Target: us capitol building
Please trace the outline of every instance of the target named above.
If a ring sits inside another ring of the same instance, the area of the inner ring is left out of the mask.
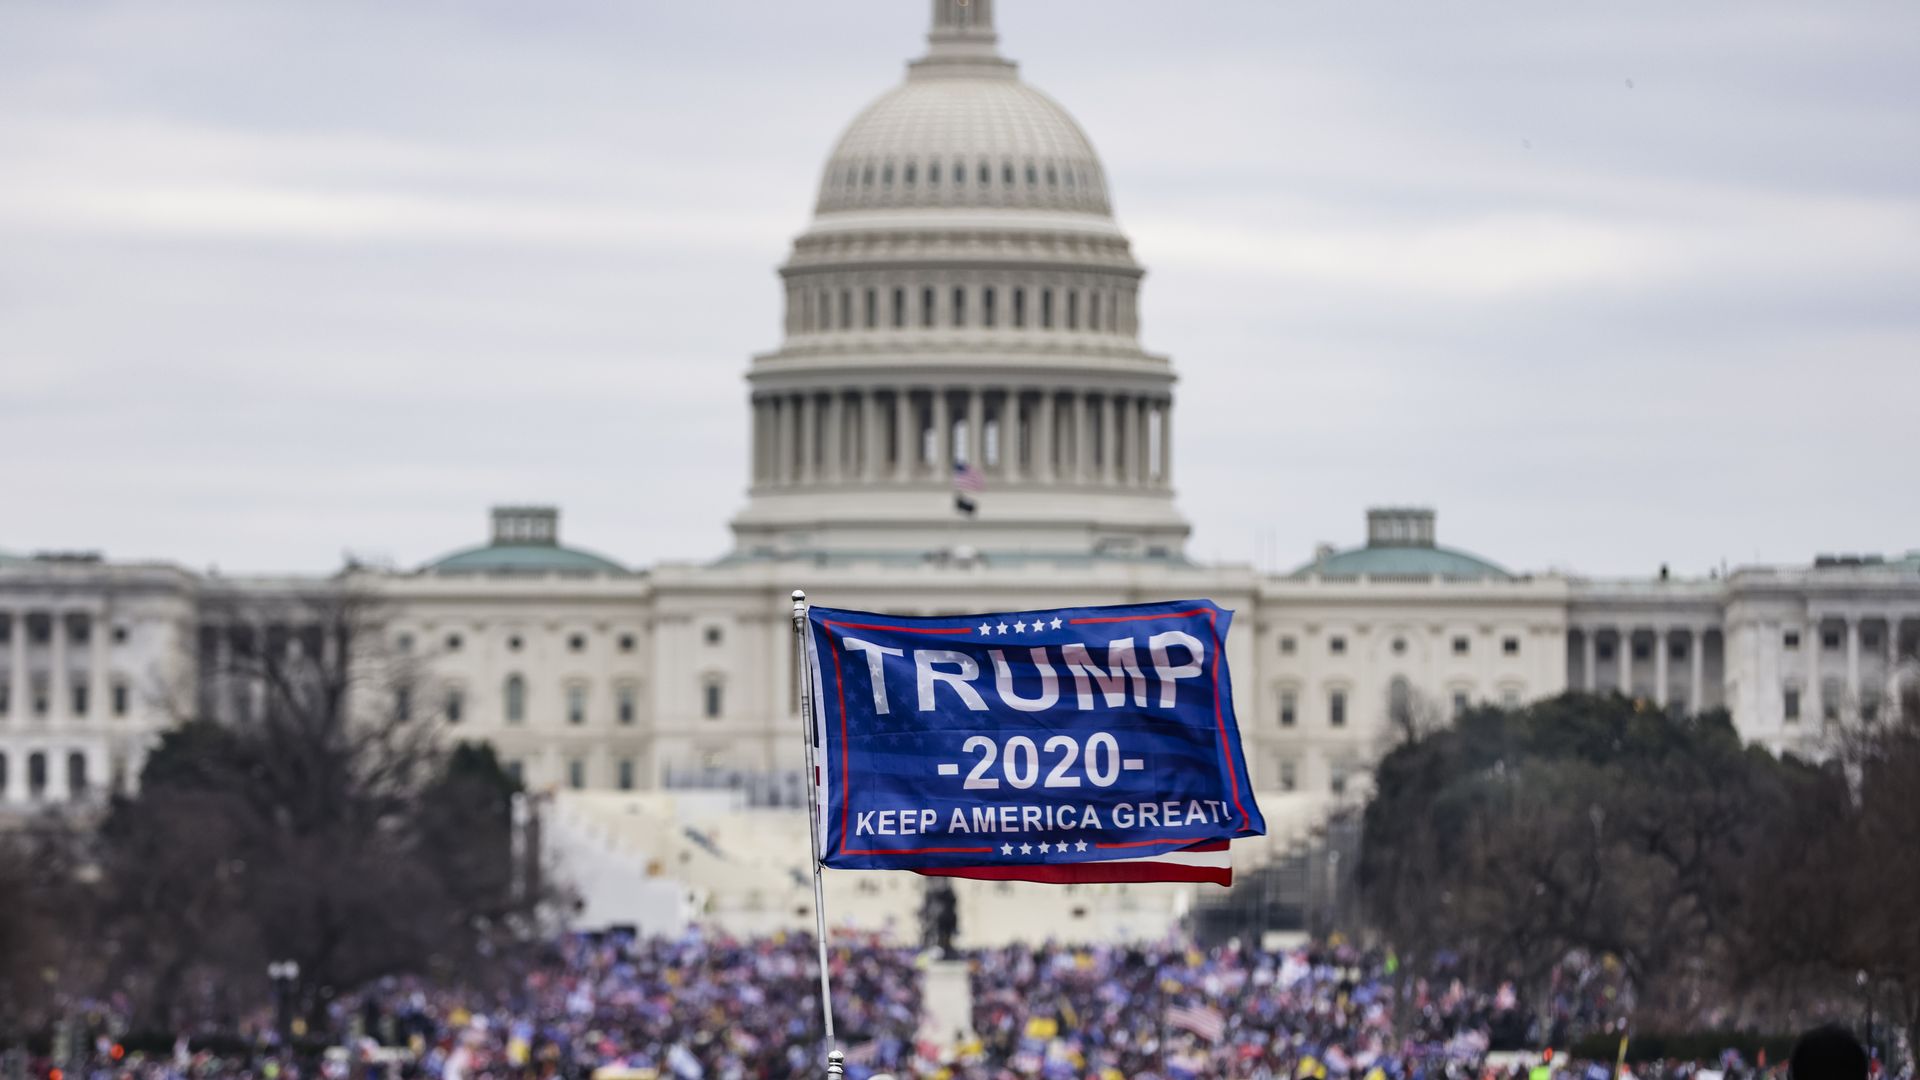
[[[927,50],[899,83],[854,118],[823,167],[815,212],[779,273],[787,300],[783,340],[749,364],[750,480],[732,551],[712,562],[635,568],[563,541],[554,508],[497,507],[488,541],[407,572],[351,569],[334,578],[234,578],[81,555],[0,555],[0,806],[16,813],[131,786],[156,735],[208,694],[233,596],[269,597],[352,584],[385,600],[393,649],[416,656],[430,676],[413,711],[433,714],[455,738],[488,740],[531,788],[592,791],[733,790],[755,805],[778,804],[797,790],[800,752],[788,593],[799,586],[819,603],[923,615],[1207,596],[1240,613],[1229,649],[1248,758],[1271,820],[1299,820],[1358,793],[1397,720],[1433,720],[1477,702],[1519,703],[1573,689],[1622,692],[1674,710],[1728,708],[1745,737],[1776,748],[1813,747],[1829,724],[1882,710],[1920,638],[1920,557],[1822,557],[1809,566],[1740,568],[1708,579],[1605,580],[1516,572],[1440,543],[1431,509],[1373,508],[1354,547],[1322,550],[1284,576],[1192,561],[1175,495],[1175,367],[1140,341],[1142,269],[1114,215],[1108,178],[1085,132],[998,53],[991,0],[935,0]],[[984,476],[976,516],[956,512],[953,473],[964,462]]]

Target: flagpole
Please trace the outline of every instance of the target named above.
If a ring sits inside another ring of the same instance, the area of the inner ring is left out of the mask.
[[[843,1074],[843,1054],[837,1049],[831,996],[820,838],[821,809],[818,804],[819,779],[813,717],[812,668],[808,660],[807,637],[807,599],[804,590],[792,591],[792,620],[798,664],[801,672],[801,714],[806,767],[805,785],[808,793],[809,831],[816,918],[818,957],[825,1036],[827,1047],[827,1076],[835,1079]]]

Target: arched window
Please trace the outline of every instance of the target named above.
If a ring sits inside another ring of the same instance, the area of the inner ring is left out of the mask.
[[[869,287],[865,292],[865,306],[864,319],[865,327],[869,329],[877,328],[878,310],[877,290]]]
[[[823,290],[818,295],[818,311],[816,323],[817,328],[821,330],[831,329],[831,304],[829,291]]]
[[[906,319],[906,294],[904,288],[894,288],[892,295],[892,327],[897,329],[905,327]]]
[[[1410,730],[1413,723],[1413,706],[1411,686],[1404,676],[1395,676],[1390,682],[1388,692],[1388,718],[1394,726],[1404,731]]]
[[[936,293],[932,287],[925,287],[922,294],[922,327],[930,329],[935,326],[935,303]]]
[[[1089,329],[1096,331],[1100,330],[1101,300],[1101,294],[1097,291],[1089,292],[1089,314],[1088,319]]]
[[[587,688],[584,684],[574,683],[567,687],[566,698],[568,723],[574,725],[581,725],[585,723],[586,717]]]
[[[939,186],[941,179],[942,170],[938,162],[929,162],[927,173],[928,180],[930,186]]]
[[[965,175],[966,171],[963,163],[959,161],[954,161],[952,169],[953,182],[955,186],[963,186],[965,182]]]
[[[1051,329],[1053,325],[1053,306],[1054,294],[1051,288],[1041,290],[1041,328],[1046,329]]]
[[[1010,162],[1003,162],[1002,179],[1003,184],[1008,187],[1012,187],[1015,182],[1015,172],[1014,165]]]
[[[1067,292],[1066,313],[1066,329],[1071,330],[1078,329],[1079,292],[1076,290]]]
[[[524,723],[525,718],[525,681],[520,674],[512,674],[505,681],[504,698],[505,721],[510,724]]]
[[[916,183],[917,177],[917,168],[914,163],[910,162],[905,165],[903,178],[905,185],[912,186]]]
[[[1026,181],[1029,188],[1037,186],[1038,180],[1038,172],[1036,166],[1030,162],[1025,167]]]
[[[457,687],[452,687],[447,689],[444,708],[445,717],[450,724],[456,724],[462,721],[464,714],[464,691]]]
[[[32,752],[28,758],[27,775],[28,790],[30,797],[37,798],[44,794],[47,784],[48,777],[46,755],[42,752]]]
[[[68,754],[66,766],[69,797],[77,799],[83,797],[88,793],[89,783],[87,760],[83,752],[75,751]]]
[[[996,323],[995,289],[990,286],[982,288],[982,326],[993,329]]]
[[[983,159],[978,166],[978,183],[983,188],[987,187],[991,181],[991,172],[990,165]]]
[[[882,182],[884,186],[891,186],[894,179],[894,172],[892,164],[888,163],[883,167],[882,174]]]
[[[1012,292],[1012,326],[1016,328],[1024,328],[1026,320],[1026,289],[1017,287]]]
[[[724,704],[724,684],[718,676],[708,676],[704,682],[703,689],[703,715],[710,720],[722,717]]]
[[[954,287],[952,294],[952,301],[951,322],[954,327],[963,327],[965,323],[965,311],[966,291],[964,287]]]
[[[851,290],[842,289],[840,293],[840,316],[839,323],[842,330],[851,329],[853,324],[852,309],[852,297]]]

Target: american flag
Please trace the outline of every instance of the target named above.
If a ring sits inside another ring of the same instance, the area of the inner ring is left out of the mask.
[[[1183,1029],[1211,1042],[1218,1043],[1225,1034],[1225,1018],[1220,1011],[1209,1006],[1185,1007],[1176,1006],[1168,1009],[1165,1020],[1169,1027]]]
[[[956,492],[965,492],[978,493],[983,491],[985,486],[983,474],[969,463],[956,461],[954,466],[953,487]]]

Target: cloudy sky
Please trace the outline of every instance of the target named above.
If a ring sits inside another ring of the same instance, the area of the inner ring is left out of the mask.
[[[481,538],[492,502],[557,502],[567,538],[634,564],[718,556],[744,497],[747,357],[778,343],[777,265],[808,214],[819,168],[838,132],[921,48],[923,0],[310,0],[0,3],[0,550],[89,549],[230,570],[330,570],[346,551],[411,564]],[[1354,542],[1369,503],[1437,505],[1442,539],[1519,568],[1630,574],[1920,546],[1920,6],[1907,2],[1386,3],[1315,0],[1002,0],[1002,43],[1030,79],[1073,110],[1103,154],[1120,216],[1148,268],[1143,337],[1182,372],[1175,474],[1199,558],[1295,565],[1321,540]]]

